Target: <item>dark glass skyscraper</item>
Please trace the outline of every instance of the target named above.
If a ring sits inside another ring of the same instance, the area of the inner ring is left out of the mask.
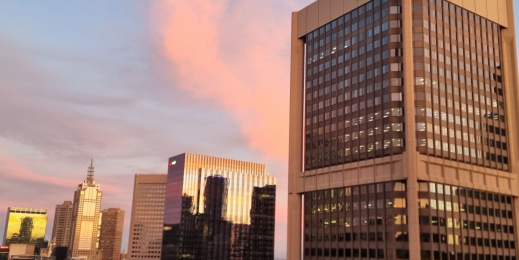
[[[249,259],[273,259],[274,220],[275,206],[275,178],[264,170],[266,165],[201,155],[186,153],[169,158],[164,221],[164,232],[161,259],[198,259],[202,260]]]
[[[289,160],[288,259],[413,259],[516,260],[517,196],[519,151],[517,105],[518,92],[515,32],[512,0],[319,0],[292,15],[291,99]]]

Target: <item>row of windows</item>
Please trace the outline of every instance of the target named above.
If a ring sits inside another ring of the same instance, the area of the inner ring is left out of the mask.
[[[314,200],[329,199],[352,196],[368,194],[373,194],[386,192],[399,191],[406,191],[406,184],[403,182],[388,182],[384,183],[381,183],[365,185],[333,189],[314,191],[310,193],[305,195],[305,200]]]
[[[441,184],[437,183],[421,182],[419,184],[419,192],[426,192],[458,196],[476,199],[491,201],[499,202],[508,204],[512,204],[513,200],[512,196],[503,195],[495,193],[483,191],[475,190],[468,188],[461,188],[454,186]]]
[[[386,152],[391,152],[387,150],[393,147],[404,147],[404,138],[392,138],[387,140],[378,142],[371,142],[366,145],[354,146],[350,148],[344,148],[344,150],[334,150],[327,152],[321,153],[305,156],[305,161],[306,163],[326,161],[327,160],[354,155],[361,153],[386,150]]]
[[[504,225],[492,223],[488,223],[479,221],[474,221],[462,220],[455,218],[447,218],[434,216],[430,216],[432,217],[420,215],[419,220],[421,225],[425,225],[442,226],[450,228],[455,228],[459,229],[463,227],[465,229],[480,230],[494,232],[500,232],[514,234],[514,227],[511,225]]]
[[[163,210],[164,208],[164,206],[158,207],[154,206],[154,207],[147,206],[141,207],[143,206],[138,206],[133,209],[138,210]],[[162,205],[164,204],[159,204]]]
[[[341,227],[361,226],[390,225],[407,225],[407,215],[394,215],[389,214],[389,215],[380,216],[358,217],[333,218],[329,219],[325,218],[311,219],[305,219],[305,228],[325,228],[332,227],[330,228]]]
[[[352,202],[325,204],[312,205],[312,214],[326,213],[331,212],[331,213],[336,212],[363,210],[373,209],[378,208],[378,209],[387,208],[402,208],[406,207],[406,198],[392,198],[394,199],[364,200],[359,201],[361,202]]]
[[[446,260],[517,260],[516,256],[510,256],[485,254],[469,253],[460,253],[440,251],[436,251],[422,250],[421,253],[421,259],[424,260],[441,260],[439,259]]]
[[[334,241],[342,242],[346,242],[365,241],[363,242],[372,241],[370,242],[379,241],[408,241],[408,236],[407,232],[401,231],[397,231],[395,232],[386,232],[384,235],[384,232],[372,232],[350,233],[343,233],[321,234],[305,234],[305,242],[336,242]]]
[[[508,164],[508,157],[488,152],[484,153],[483,151],[474,149],[475,148],[464,147],[461,145],[457,145],[447,142],[442,142],[439,140],[427,139],[421,138],[417,138],[417,147],[423,147],[427,146],[428,148],[435,149],[439,151],[443,151],[461,155],[468,156],[475,158],[485,158],[485,159],[501,163]],[[485,156],[482,155],[485,154]]]
[[[504,217],[513,218],[513,214],[511,210],[507,211],[507,210],[494,209],[485,207],[476,206],[464,204],[459,204],[455,202],[446,201],[433,199],[424,198],[420,198],[418,204],[420,208],[426,208],[442,210],[458,212],[465,212],[473,214],[473,213],[482,215],[486,215],[500,217]]]
[[[346,249],[340,248],[305,248],[304,256],[313,256],[336,257],[347,257],[360,258],[358,257],[367,258],[393,259],[393,249],[369,249],[347,248]],[[395,249],[395,259],[409,259],[409,251],[406,249]],[[386,255],[384,255],[384,251],[386,251]]]
[[[454,245],[462,245],[483,246],[488,247],[507,248],[516,249],[515,241],[510,240],[506,240],[482,238],[470,237],[466,236],[450,235],[440,234],[420,233],[420,242],[444,243]]]
[[[479,102],[481,99],[481,103],[485,103],[494,107],[498,107],[502,108],[504,107],[500,102],[490,98],[493,95],[503,96],[503,89],[495,86],[493,87],[480,81],[477,81],[477,79],[472,79],[475,87],[472,90],[460,88],[455,86],[453,87],[450,83],[438,82],[425,77],[415,77],[415,85],[419,86],[424,85],[428,87],[431,87],[444,93],[453,94],[465,98]],[[482,93],[486,91],[485,95],[479,95],[476,91],[478,86]],[[415,63],[415,71],[418,66],[423,66],[423,63]],[[426,63],[426,67],[430,64]]]
[[[428,108],[420,108],[420,107],[415,110],[416,111],[415,115],[420,116],[425,116],[436,119],[439,119],[443,121],[458,124],[462,126],[467,126],[479,130],[483,130],[488,132],[506,136],[506,130],[501,128],[486,124],[470,119],[465,118],[457,115]],[[447,132],[447,127],[441,127],[442,131],[440,133],[440,126],[428,127],[427,129],[424,122],[418,122],[416,126],[417,126],[417,131],[425,131],[426,129],[435,133],[440,134],[447,136],[447,134],[451,137],[462,137],[462,134],[460,130],[456,132],[456,136],[454,133],[454,129],[450,128]],[[476,142],[476,139],[473,134],[469,140],[469,133],[463,133],[463,139],[466,141]]]

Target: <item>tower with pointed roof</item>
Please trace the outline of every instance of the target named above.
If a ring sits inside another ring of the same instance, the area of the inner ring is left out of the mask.
[[[88,169],[87,179],[78,185],[77,189],[74,194],[73,211],[73,221],[71,231],[68,254],[69,258],[92,260],[96,260],[101,258],[98,251],[98,233],[100,217],[100,209],[102,196],[102,192],[99,184],[96,184],[94,180],[94,173],[93,158]]]

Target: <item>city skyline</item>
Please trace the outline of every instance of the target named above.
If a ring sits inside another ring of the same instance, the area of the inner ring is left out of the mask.
[[[0,34],[1,76],[5,83],[0,85],[0,93],[5,94],[0,103],[0,160],[0,197],[0,220],[5,218],[5,209],[10,206],[36,206],[48,209],[48,223],[54,223],[54,206],[72,198],[70,193],[84,176],[85,163],[94,156],[99,172],[95,179],[102,185],[104,196],[102,208],[119,207],[126,211],[122,250],[128,245],[133,177],[136,173],[166,173],[165,157],[186,151],[256,162],[264,162],[278,180],[276,238],[281,243],[276,248],[276,257],[284,257],[286,237],[286,198],[288,150],[287,146],[290,43],[290,13],[314,2],[310,0],[266,1],[261,4],[230,1],[214,2],[199,10],[185,3],[171,10],[171,3],[156,7],[138,0],[124,3],[70,3],[59,5],[38,3],[33,6],[19,2],[0,2],[0,27],[7,29]],[[213,64],[221,75],[214,84],[193,79],[198,71],[207,72]],[[183,56],[172,55],[173,49],[189,50],[192,42],[202,43],[216,42],[215,46],[206,49],[206,44],[196,45],[197,52],[183,51]],[[183,12],[182,18],[194,25],[179,28],[169,14]],[[186,42],[172,44],[173,30],[185,34]],[[182,64],[192,64],[205,55],[207,64],[191,67]],[[46,239],[51,240],[52,225],[47,225]],[[256,95],[264,98],[260,104],[250,101]],[[188,33],[198,29],[205,33]],[[275,60],[270,65],[265,59]],[[259,93],[253,89],[265,89]],[[242,37],[252,40],[243,42]],[[5,233],[2,224],[0,233]],[[263,128],[254,129],[257,124]]]

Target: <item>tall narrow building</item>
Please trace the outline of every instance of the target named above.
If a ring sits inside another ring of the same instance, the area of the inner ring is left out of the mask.
[[[98,243],[98,232],[100,220],[100,210],[102,194],[99,184],[96,184],[94,180],[94,174],[93,159],[88,170],[87,179],[81,184],[79,184],[77,189],[74,194],[73,209],[73,220],[68,253],[70,258],[77,258],[89,260],[99,260]]]
[[[517,260],[517,209],[519,161],[518,91],[515,30],[512,0],[319,0],[292,15],[289,166],[288,260],[337,258],[374,259],[484,259]]]
[[[136,174],[134,182],[131,219],[128,249],[127,256],[128,260],[140,260],[159,259],[161,255],[161,251],[163,230],[164,206],[167,177],[167,174]]]
[[[118,208],[110,208],[102,211],[99,241],[99,249],[102,255],[102,260],[118,260],[121,253],[121,246],[123,230],[124,216],[124,211]]]
[[[66,201],[60,205],[56,205],[54,219],[54,223],[51,242],[53,245],[53,247],[68,247],[68,245],[70,238],[72,223],[73,209],[73,205],[71,201]]]
[[[42,208],[18,207],[9,207],[7,211],[6,222],[3,245],[9,246],[11,244],[35,244],[35,254],[39,254],[39,249],[47,247],[47,243],[45,240],[45,236],[47,220],[47,210]]]
[[[264,164],[253,163],[189,153],[185,153],[169,158],[164,219],[164,231],[162,251],[162,259],[229,260],[254,259],[273,260],[274,225],[275,185],[275,178],[267,172]]]

